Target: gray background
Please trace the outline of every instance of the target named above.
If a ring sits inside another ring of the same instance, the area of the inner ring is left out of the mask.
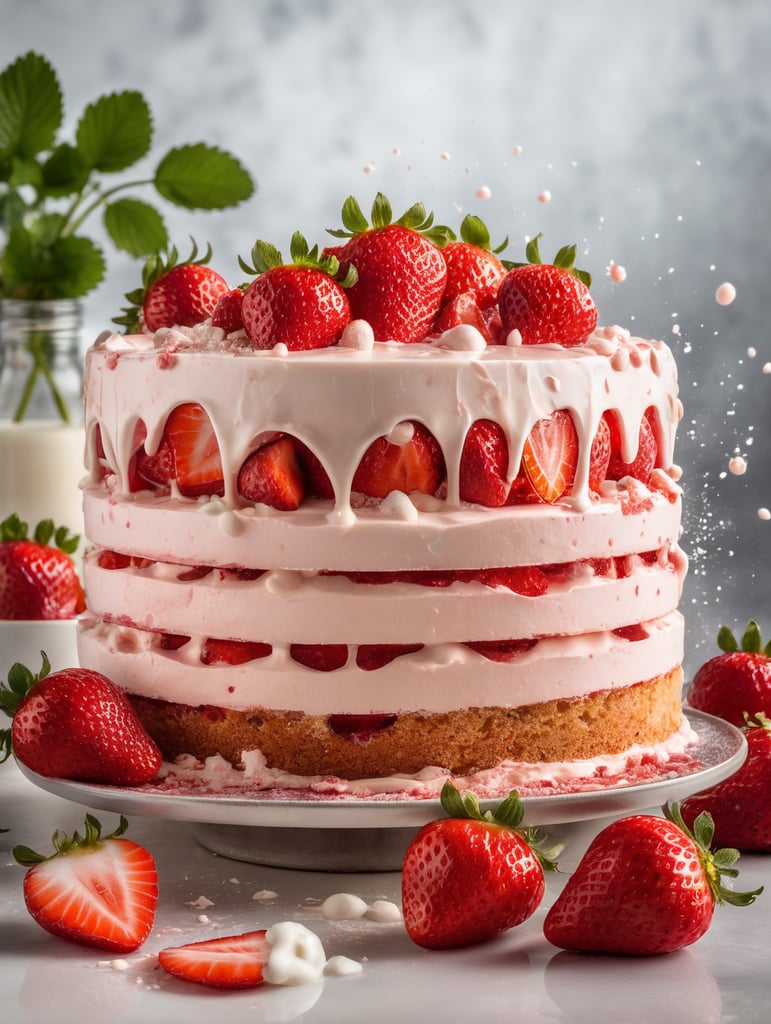
[[[714,636],[721,622],[741,629],[752,615],[771,637],[771,525],[756,514],[771,502],[771,374],[761,370],[771,359],[767,311],[771,249],[768,232],[771,160],[771,10],[766,0],[649,0],[645,3],[504,0],[272,0],[164,0],[0,0],[0,68],[30,48],[47,55],[63,80],[70,129],[86,103],[107,91],[135,88],[144,92],[155,114],[155,140],[148,170],[171,145],[206,140],[236,152],[260,183],[256,197],[236,210],[212,215],[164,211],[175,242],[184,251],[191,235],[214,246],[214,265],[235,285],[240,279],[235,254],[247,256],[256,237],[268,239],[286,252],[294,228],[323,244],[326,228],[338,226],[341,201],[352,192],[367,210],[375,191],[384,190],[399,213],[418,198],[455,227],[467,210],[484,217],[497,241],[510,236],[509,257],[521,258],[525,237],[543,231],[545,257],[567,242],[578,241],[584,266],[593,272],[601,322],[627,324],[638,334],[666,339],[677,355],[686,414],[677,443],[686,497],[683,545],[692,559],[683,608],[688,620],[687,667],[691,670],[714,651]],[[139,265],[109,251],[109,278],[86,302],[87,336],[94,336],[119,312],[124,292],[139,283]],[[726,308],[714,302],[715,288],[726,279],[737,287],[737,300]],[[626,282],[612,285],[605,271],[613,260],[628,269]],[[727,461],[737,452],[748,460],[747,474],[729,474]]]

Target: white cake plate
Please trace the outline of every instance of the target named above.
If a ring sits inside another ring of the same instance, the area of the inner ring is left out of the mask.
[[[151,788],[127,789],[43,777],[19,763],[20,770],[35,785],[53,794],[87,806],[114,812],[197,823],[195,837],[200,844],[221,856],[270,866],[321,871],[384,871],[400,869],[405,849],[420,826],[445,814],[438,799],[304,798],[302,793],[290,798],[273,798],[269,795],[245,798],[237,795],[159,793]],[[522,797],[525,808],[524,826],[550,826],[628,814],[684,798],[711,787],[737,771],[747,755],[747,743],[741,731],[727,722],[688,708],[685,713],[698,738],[688,751],[699,763],[698,767],[663,770],[661,778],[599,789]],[[499,798],[479,801],[483,809],[496,807]]]

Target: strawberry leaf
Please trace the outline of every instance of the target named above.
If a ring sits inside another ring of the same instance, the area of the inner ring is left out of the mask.
[[[200,143],[173,149],[162,159],[155,172],[154,183],[157,190],[165,199],[177,205],[191,209],[223,209],[237,204],[253,195],[254,188],[251,178],[236,158],[217,148]]]
[[[142,95],[134,90],[103,96],[86,108],[77,125],[76,134],[77,145],[87,168],[106,173],[114,173],[125,169],[146,155],[150,147],[152,136],[152,121],[149,106]]]
[[[732,653],[739,650],[739,646],[731,629],[726,626],[722,626],[718,633],[717,642],[719,649],[726,653]]]
[[[88,238],[73,236],[61,237],[49,243],[36,237],[35,230],[18,223],[10,231],[1,264],[4,294],[11,297],[29,299],[52,299],[85,295],[100,283],[104,276],[105,264],[101,249]]]
[[[169,241],[167,231],[162,217],[154,207],[144,202],[130,198],[123,198],[107,205],[104,214],[105,227],[116,248],[123,250],[136,257],[145,257],[166,249]]]
[[[56,147],[42,166],[41,185],[47,195],[58,197],[70,195],[80,191],[85,187],[88,179],[88,169],[79,150],[66,142]]]
[[[31,52],[19,58],[0,74],[0,157],[15,155],[22,157],[29,157],[51,148],[63,118],[63,105],[62,94],[56,74],[46,58]]]

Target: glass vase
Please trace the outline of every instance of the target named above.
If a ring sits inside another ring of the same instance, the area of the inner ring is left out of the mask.
[[[83,364],[81,354],[82,304],[76,299],[35,301],[2,299],[0,303],[0,496],[0,521],[14,512],[29,525],[30,534],[41,519],[49,519],[77,534],[82,534],[80,481],[84,474],[83,462],[84,444],[82,417]]]

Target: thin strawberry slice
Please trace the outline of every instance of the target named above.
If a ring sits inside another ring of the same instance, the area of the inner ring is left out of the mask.
[[[19,862],[29,867],[23,886],[25,905],[40,926],[52,934],[83,944],[120,953],[133,952],[147,939],[153,925],[158,894],[158,878],[154,860],[148,851],[132,841],[119,837],[128,825],[124,817],[114,834],[101,838],[99,821],[87,814],[84,837],[76,832],[71,838],[59,832],[54,834],[55,854],[46,859],[24,847],[15,847],[14,854]]]
[[[461,454],[459,470],[460,496],[461,500],[489,507],[500,507],[506,503],[510,488],[506,478],[509,457],[508,446],[503,429],[496,423],[490,420],[479,420],[472,424],[467,434]]]
[[[533,488],[542,500],[548,503],[556,502],[573,483],[578,457],[578,438],[574,423],[569,413],[564,410],[557,410],[550,417],[539,420],[532,429],[524,445],[522,460],[524,470]]]
[[[238,493],[248,501],[267,505],[278,510],[289,511],[299,508],[305,496],[305,486],[303,470],[297,456],[296,442],[292,437],[283,436],[257,449],[248,457],[239,471],[238,480]]]
[[[293,660],[309,668],[319,671],[333,671],[342,667],[348,659],[348,646],[344,644],[291,644],[290,649],[290,654]]]
[[[397,720],[397,714],[365,714],[357,715],[340,714],[338,715],[330,715],[327,720],[328,728],[334,733],[342,738],[356,742],[365,742],[394,725]]]
[[[438,444],[432,434],[420,423],[403,424],[407,438],[403,443],[395,443],[386,437],[377,438],[365,452],[353,478],[352,491],[376,498],[384,498],[393,491],[400,491],[407,494],[414,492],[435,494],[444,478],[445,472],[444,458]]]
[[[159,963],[168,973],[186,981],[218,989],[243,989],[256,987],[264,983],[263,971],[269,960],[271,947],[266,938],[266,931],[262,929],[233,936],[220,937],[163,949],[158,954]]]
[[[533,648],[538,643],[537,639],[518,639],[468,642],[464,645],[491,661],[506,663],[513,660],[520,655]]]
[[[487,324],[473,292],[468,291],[448,299],[441,308],[435,322],[434,329],[435,333],[442,333],[460,325],[466,325],[474,327],[488,343],[489,337]]]
[[[207,665],[220,664],[237,665],[269,656],[272,651],[271,645],[263,642],[242,641],[227,639],[207,638],[202,645],[200,657],[201,662]]]
[[[423,644],[370,644],[366,645],[359,645],[356,656],[356,663],[358,667],[366,671],[372,671],[383,667],[402,655],[418,652],[423,648]]]

